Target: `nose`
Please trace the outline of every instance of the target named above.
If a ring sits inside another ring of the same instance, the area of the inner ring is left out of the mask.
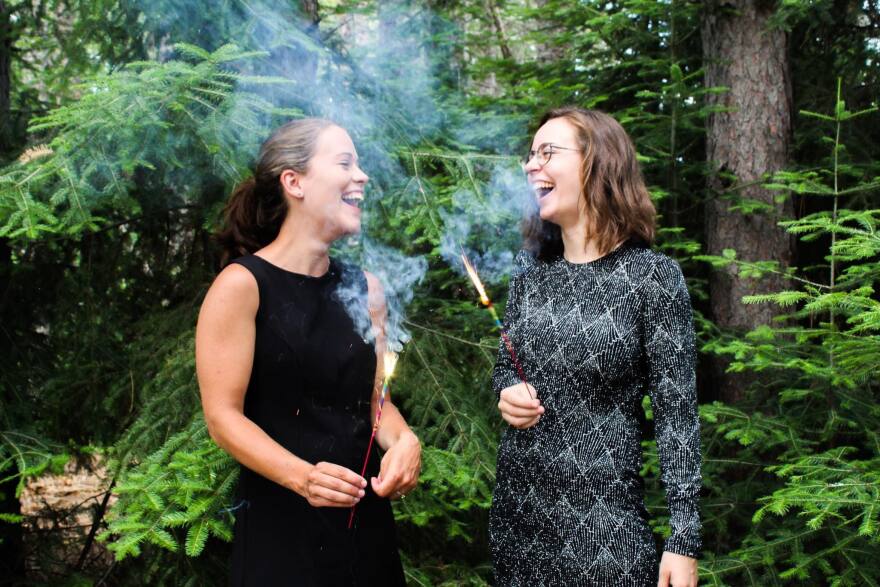
[[[528,159],[525,163],[522,164],[522,167],[525,173],[528,174],[535,172],[541,169],[541,167],[537,161],[537,154]]]
[[[356,165],[355,168],[354,173],[352,178],[354,182],[362,184],[366,184],[369,180],[369,178],[366,174],[360,167]]]

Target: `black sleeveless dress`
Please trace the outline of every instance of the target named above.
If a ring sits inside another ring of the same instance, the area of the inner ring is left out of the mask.
[[[353,284],[365,294],[359,297],[366,303],[366,280],[360,269],[331,260],[328,272],[319,278],[286,271],[253,254],[235,260],[255,276],[259,290],[254,360],[243,413],[289,451],[308,462],[328,461],[360,473],[371,432],[370,404],[376,365],[375,348],[361,338],[336,294],[340,283]],[[306,499],[242,466],[236,500],[231,584],[235,586],[338,586],[405,585],[390,502],[375,495],[369,484],[357,508],[353,529],[348,530],[349,508],[312,508]],[[367,480],[379,472],[379,458],[374,446],[366,474]]]

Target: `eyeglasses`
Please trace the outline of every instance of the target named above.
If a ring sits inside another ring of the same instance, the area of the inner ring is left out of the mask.
[[[521,164],[524,170],[532,160],[537,157],[537,161],[539,168],[543,168],[550,160],[553,154],[554,154],[561,150],[582,152],[578,149],[557,146],[550,143],[544,143],[534,150],[530,150],[523,158]]]

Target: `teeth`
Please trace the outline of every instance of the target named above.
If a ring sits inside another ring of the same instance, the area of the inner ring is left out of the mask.
[[[539,198],[543,198],[553,190],[555,186],[553,183],[545,181],[538,181],[532,184],[533,189],[536,193]]]

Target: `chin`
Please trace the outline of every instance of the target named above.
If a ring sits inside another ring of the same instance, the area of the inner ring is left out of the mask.
[[[361,231],[361,223],[357,222],[356,224],[347,224],[341,227],[343,231],[341,231],[343,236],[349,236],[359,234]]]
[[[550,207],[540,207],[539,210],[539,216],[543,221],[554,222],[554,210]]]
[[[340,239],[359,234],[361,231],[361,226],[359,222],[355,224],[349,220],[348,222],[336,222],[331,225],[326,227],[327,233],[327,237],[331,243]]]

